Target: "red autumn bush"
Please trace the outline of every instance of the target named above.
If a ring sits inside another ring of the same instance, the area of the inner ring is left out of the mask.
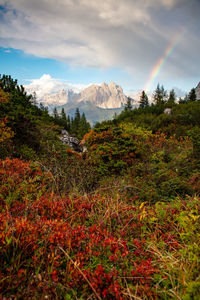
[[[29,197],[34,198],[34,194],[38,194],[38,190],[46,189],[46,185],[48,185],[48,181],[50,181],[51,175],[50,173],[43,173],[39,165],[33,163],[20,160],[16,158],[12,159],[7,158],[4,160],[0,160],[0,179],[1,183],[0,188],[0,205],[5,205],[6,203],[10,205],[13,201],[17,200],[22,201],[22,197]]]

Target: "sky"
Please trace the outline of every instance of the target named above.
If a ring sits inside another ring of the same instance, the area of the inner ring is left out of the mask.
[[[18,83],[26,86],[31,92],[35,91],[41,95],[58,92],[62,88],[71,88],[79,90],[91,84],[99,84],[103,82],[115,82],[121,86],[127,94],[138,90],[153,91],[159,83],[169,90],[176,87],[185,92],[189,92],[191,88],[196,87],[200,79],[200,0],[60,0],[0,0],[0,74],[11,75],[14,79],[18,79]]]

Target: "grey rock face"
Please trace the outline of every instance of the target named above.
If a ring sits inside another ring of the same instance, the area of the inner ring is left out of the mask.
[[[200,81],[195,89],[196,94],[197,98],[197,100],[200,100]]]
[[[110,84],[103,83],[100,85],[92,85],[85,89],[81,92],[79,97],[78,102],[87,101],[91,102],[94,105],[98,107],[106,109],[109,108],[118,108],[125,104],[127,102],[127,98],[123,92],[123,89],[118,85],[113,82],[109,83]]]
[[[70,136],[68,132],[66,130],[62,130],[61,132],[61,136],[59,137],[63,144],[65,144],[69,146],[75,151],[78,152],[83,152],[83,148],[80,144],[80,142],[77,138]]]
[[[47,105],[57,106],[62,105],[68,103],[70,103],[72,101],[76,101],[76,98],[77,100],[79,94],[73,92],[73,90],[67,90],[62,89],[59,93],[55,94],[45,95],[42,102],[43,102]]]
[[[171,115],[171,108],[165,108],[164,113],[168,115]]]

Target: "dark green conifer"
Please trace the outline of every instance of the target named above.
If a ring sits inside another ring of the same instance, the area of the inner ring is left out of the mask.
[[[61,119],[63,123],[66,123],[67,119],[66,114],[64,108],[62,108],[61,113]]]
[[[191,102],[196,101],[197,100],[196,93],[194,88],[192,88],[188,95],[188,101]]]
[[[175,103],[176,99],[176,95],[174,90],[173,88],[170,92],[168,100],[168,103],[172,104]]]
[[[53,111],[53,116],[56,122],[57,120],[58,122],[59,118],[58,112],[56,106]]]
[[[148,97],[145,92],[146,91],[142,91],[142,93],[140,97],[139,107],[142,108],[144,108],[149,105],[148,98]]]
[[[126,102],[124,110],[125,112],[133,110],[132,109],[132,98],[128,97],[127,100],[127,102]]]
[[[79,138],[81,138],[91,129],[90,124],[91,123],[87,122],[86,118],[84,113],[83,113],[80,120],[79,129]]]
[[[164,104],[165,100],[166,102],[167,93],[163,86],[163,84],[160,88],[159,82],[153,96],[154,102],[157,105]]]

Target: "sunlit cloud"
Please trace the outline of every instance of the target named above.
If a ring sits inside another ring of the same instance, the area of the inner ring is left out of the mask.
[[[27,92],[31,94],[37,93],[36,94],[36,98],[37,96],[38,100],[42,100],[45,95],[54,94],[59,93],[62,89],[67,90],[71,89],[75,92],[79,92],[83,89],[87,87],[88,87],[88,85],[78,84],[73,84],[65,80],[57,79],[50,76],[52,75],[47,74],[43,74],[40,78],[36,79],[27,80],[29,83],[25,85],[24,86]]]

